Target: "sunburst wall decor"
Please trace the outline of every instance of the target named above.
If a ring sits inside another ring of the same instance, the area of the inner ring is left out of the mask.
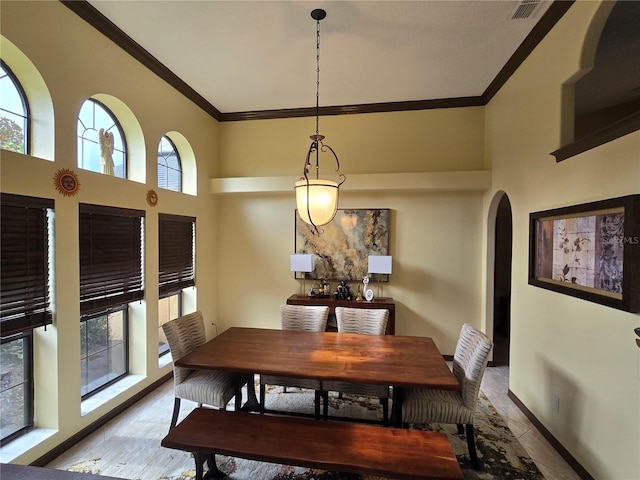
[[[80,183],[76,173],[71,170],[65,168],[57,171],[54,177],[54,184],[59,193],[65,196],[74,196],[79,191],[80,187]]]

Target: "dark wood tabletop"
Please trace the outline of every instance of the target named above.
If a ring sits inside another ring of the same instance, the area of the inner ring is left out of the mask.
[[[230,371],[244,373],[276,375],[311,379],[344,381],[388,385],[396,387],[420,387],[453,390],[460,389],[459,383],[450,370],[434,342],[431,338],[425,337],[383,335],[368,335],[328,332],[307,332],[284,330],[232,327],[176,362],[178,367]]]

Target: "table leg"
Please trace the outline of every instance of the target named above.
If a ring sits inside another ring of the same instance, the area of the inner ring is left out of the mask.
[[[241,410],[250,411],[260,411],[260,405],[256,395],[254,375],[251,375],[251,380],[247,384],[247,400]]]

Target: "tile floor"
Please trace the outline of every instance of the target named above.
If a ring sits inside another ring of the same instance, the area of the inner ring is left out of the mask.
[[[513,433],[535,462],[547,480],[581,480],[578,475],[557,452],[508,396],[509,376],[509,366],[497,366],[495,367],[488,367],[483,378],[481,389],[505,420]]]

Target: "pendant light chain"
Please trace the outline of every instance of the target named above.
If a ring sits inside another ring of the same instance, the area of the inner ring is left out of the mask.
[[[306,156],[302,175],[295,185],[297,211],[300,218],[309,225],[312,234],[319,235],[324,231],[318,227],[328,224],[334,217],[337,212],[339,189],[346,179],[345,175],[340,172],[340,162],[334,150],[323,142],[325,137],[319,133],[319,101],[320,79],[320,21],[326,17],[326,12],[321,9],[316,9],[311,12],[311,16],[317,23],[316,34],[316,127],[315,134],[310,136],[312,141]],[[330,154],[335,159],[338,181],[320,179],[320,151]],[[315,179],[309,178],[312,174],[312,160],[315,155]]]
[[[320,77],[320,20],[317,20],[317,33],[316,56],[316,72],[317,76],[316,81],[316,135],[320,134],[319,133],[319,99]]]

